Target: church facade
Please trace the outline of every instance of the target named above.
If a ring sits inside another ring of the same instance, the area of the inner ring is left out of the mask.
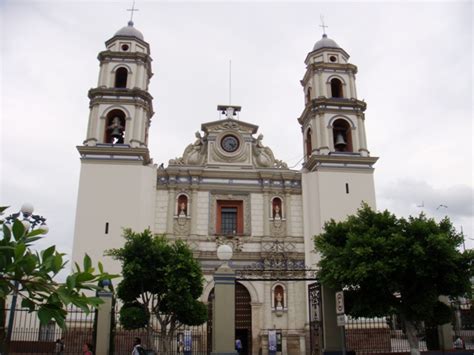
[[[149,228],[155,233],[164,235],[171,241],[184,239],[200,262],[205,276],[205,285],[201,300],[211,303],[213,295],[213,273],[220,264],[215,251],[224,243],[233,248],[232,268],[241,270],[279,257],[315,269],[319,256],[314,251],[313,236],[321,232],[324,222],[332,218],[337,220],[355,212],[363,201],[375,207],[373,165],[377,159],[369,155],[364,127],[366,103],[357,99],[355,79],[358,67],[348,62],[349,56],[336,42],[323,35],[306,58],[306,73],[301,81],[305,98],[305,106],[297,124],[301,125],[304,162],[302,170],[292,170],[267,147],[257,125],[237,119],[240,106],[218,106],[222,119],[203,123],[188,132],[191,138],[195,129],[195,139],[184,148],[182,156],[170,160],[166,167],[153,165],[148,149],[148,131],[153,113],[153,99],[147,89],[152,75],[150,48],[142,34],[131,22],[106,42],[106,49],[99,54],[100,67],[98,85],[89,91],[90,113],[85,141],[78,148],[81,159],[81,166],[73,254],[73,261],[80,262],[85,253],[102,262],[106,271],[120,274],[120,264],[103,255],[104,250],[123,246],[121,232],[124,227],[139,231]],[[236,285],[235,334],[243,343],[246,354],[268,353],[268,330],[277,330],[282,354],[304,354],[310,352],[308,302],[308,282],[279,276],[266,280],[240,279]],[[321,347],[331,349],[331,340],[322,338]]]

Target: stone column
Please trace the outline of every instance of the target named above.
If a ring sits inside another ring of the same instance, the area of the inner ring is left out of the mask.
[[[268,192],[264,192],[263,197],[263,205],[264,230],[264,236],[269,236],[270,234],[270,230],[269,217],[270,219],[269,210],[270,206],[269,201],[269,196]]]
[[[263,304],[259,302],[251,302],[252,328],[252,345],[251,354],[258,354],[260,345],[260,331],[262,327],[263,321],[263,311],[262,313]]]
[[[355,83],[355,76],[353,72],[350,72],[349,75],[349,80],[351,93],[350,98],[357,98],[357,95]]]
[[[325,115],[323,114],[318,114],[319,126],[319,130],[318,128],[321,139],[321,144],[319,148],[321,154],[328,154],[330,149],[329,140],[329,134],[327,126],[326,128]]]
[[[238,353],[235,350],[235,272],[225,263],[217,269],[214,275],[214,280],[215,286],[214,290],[213,317],[212,355],[233,355]]]
[[[170,188],[168,192],[168,199],[167,220],[167,234],[173,234],[174,232],[174,225],[175,205],[175,190],[174,188]]]
[[[293,235],[292,230],[291,220],[292,216],[291,201],[291,194],[288,192],[286,192],[285,195],[285,202],[286,210],[285,208],[286,228],[286,236],[291,236]]]
[[[190,235],[194,235],[193,236],[197,235],[197,231],[198,213],[198,192],[196,187],[194,187],[193,189],[192,187],[191,202],[191,222]]]
[[[113,296],[112,292],[99,292],[98,296],[104,303],[101,304],[98,309],[97,324],[97,328],[95,350],[96,348],[95,355],[109,355],[111,329],[111,325],[112,305]]]
[[[324,87],[322,75],[322,70],[318,69],[317,72],[317,78],[318,82],[319,96],[318,94],[316,98],[322,96],[327,96],[326,91],[323,91],[325,86]]]

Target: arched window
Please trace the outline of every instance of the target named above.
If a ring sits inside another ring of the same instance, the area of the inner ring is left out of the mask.
[[[312,152],[312,133],[311,129],[308,129],[306,135],[305,143],[306,147],[306,156],[309,158],[311,156]]]
[[[178,196],[177,203],[177,213],[178,217],[184,217],[188,215],[188,198],[186,195],[182,194]]]
[[[346,120],[342,119],[337,119],[333,124],[333,138],[335,151],[340,152],[352,152],[353,150],[352,144],[351,129],[350,124]]]
[[[273,287],[273,308],[277,310],[281,310],[285,308],[286,308],[286,300],[285,293],[284,289],[282,285],[279,284]]]
[[[283,215],[282,214],[282,200],[278,197],[276,197],[272,199],[272,218],[275,219],[282,219]]]
[[[107,115],[106,122],[105,137],[104,139],[105,143],[120,144],[124,144],[125,130],[125,113],[120,110],[113,110]]]
[[[127,83],[128,71],[125,67],[121,67],[117,69],[115,73],[115,87],[118,88],[125,88],[127,87]]]
[[[310,87],[308,87],[306,94],[306,103],[309,103],[311,100],[311,92],[312,88]]]
[[[334,78],[330,81],[331,87],[331,96],[334,98],[341,98],[343,97],[343,93],[342,84],[340,80],[336,78]]]

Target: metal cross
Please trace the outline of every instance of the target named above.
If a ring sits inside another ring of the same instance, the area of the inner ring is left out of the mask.
[[[135,9],[135,0],[133,0],[132,8],[131,9],[127,9],[126,11],[130,11],[131,12],[131,16],[130,21],[133,21],[133,15],[135,11],[139,11],[139,9]]]
[[[329,27],[325,25],[324,22],[324,17],[322,14],[320,17],[322,25],[320,25],[318,26],[323,28],[323,34],[326,34],[325,29],[326,28],[327,28]]]

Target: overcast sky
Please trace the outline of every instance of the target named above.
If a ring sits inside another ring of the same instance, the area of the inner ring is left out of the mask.
[[[358,66],[357,83],[358,97],[367,101],[366,122],[368,146],[372,156],[381,157],[374,168],[378,209],[387,208],[399,215],[417,214],[422,211],[437,219],[447,214],[459,230],[462,226],[466,235],[466,247],[473,247],[473,130],[472,119],[473,7],[471,1],[433,2],[260,2],[138,1],[134,21],[151,48],[154,75],[150,87],[155,109],[148,146],[156,164],[182,155],[185,146],[194,141],[194,133],[202,123],[218,119],[216,107],[229,101],[228,61],[232,59],[232,104],[242,105],[241,120],[256,124],[264,135],[263,143],[273,149],[275,156],[293,167],[303,156],[301,132],[297,119],[303,110],[304,98],[300,82],[305,72],[304,58],[321,37],[320,15],[324,15],[328,35],[351,55],[350,62]],[[13,206],[9,212],[17,211],[25,200],[34,203],[37,213],[47,217],[51,231],[41,245],[57,244],[60,251],[71,254],[80,164],[77,148],[85,138],[89,112],[87,91],[97,85],[99,66],[96,54],[105,49],[104,42],[128,22],[131,1],[4,1],[0,2],[1,62],[1,204]]]

